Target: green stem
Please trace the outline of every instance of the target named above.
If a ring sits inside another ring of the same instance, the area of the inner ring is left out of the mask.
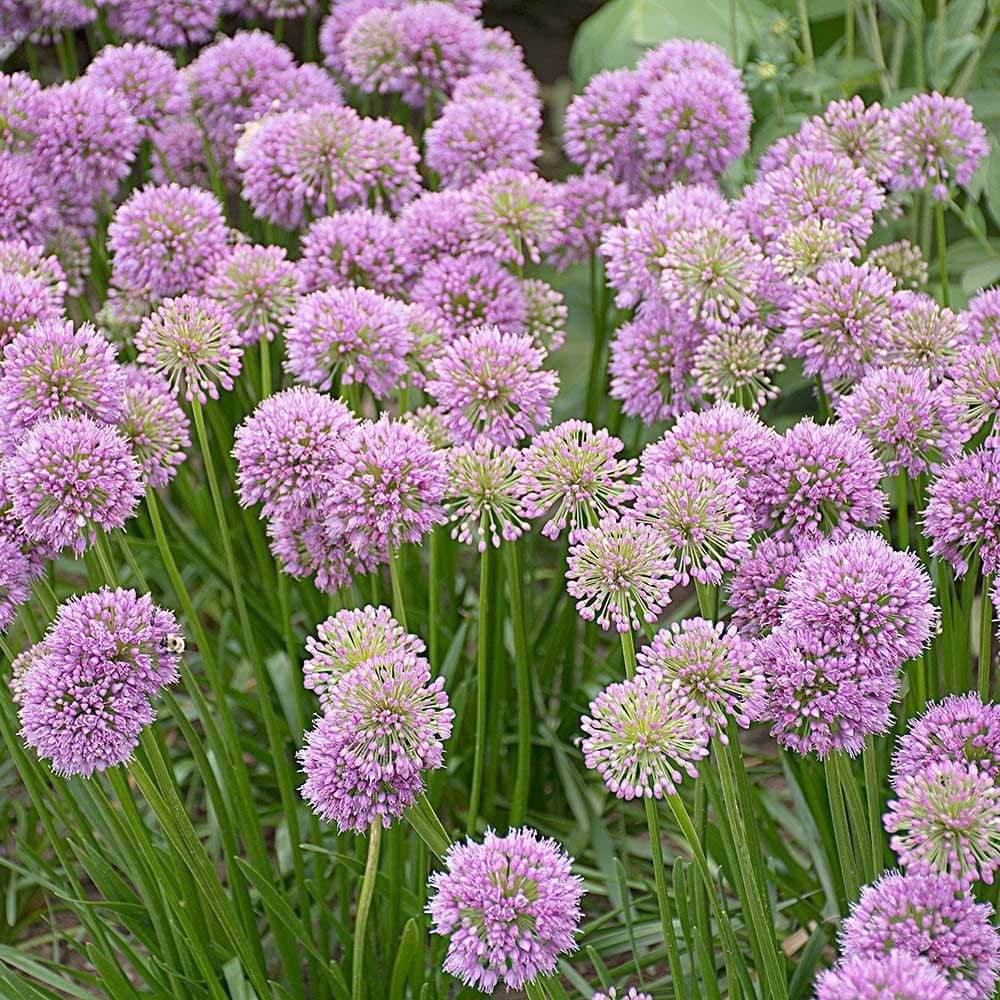
[[[388,555],[394,615],[404,631],[408,630],[405,602],[403,596],[399,565],[400,549],[390,544]]]
[[[865,746],[862,754],[865,778],[865,786],[870,838],[871,842],[872,866],[868,873],[868,881],[874,881],[883,869],[884,850],[883,845],[883,831],[881,817],[881,808],[883,800],[882,787],[878,772],[878,764],[874,739],[869,735],[866,739]]]
[[[836,758],[839,751],[834,751],[827,759],[825,763],[827,791],[830,805],[836,845],[840,863],[845,901],[852,902],[859,897],[860,882],[845,809],[843,791],[836,764]]]
[[[984,703],[989,700],[991,681],[991,653],[993,622],[991,595],[992,578],[991,574],[984,573],[982,577],[982,590],[980,606],[980,638],[978,672],[978,691]]]
[[[936,236],[938,249],[939,267],[941,278],[941,303],[945,308],[949,307],[950,303],[945,225],[944,202],[940,200],[935,200],[934,210],[936,223]]]
[[[524,823],[530,786],[532,719],[531,687],[526,630],[524,616],[522,583],[523,579],[517,541],[505,545],[505,552],[514,647],[518,713],[517,727],[518,745],[515,782],[510,813],[510,826],[517,827]]]
[[[272,372],[270,352],[270,341],[265,334],[260,341],[261,396],[261,400],[270,396],[272,391]]]
[[[428,599],[428,639],[429,653],[431,664],[436,667],[440,666],[439,652],[440,646],[441,609],[440,602],[441,576],[441,557],[439,532],[437,528],[433,528],[430,533],[429,546]]]
[[[364,957],[367,926],[374,894],[378,870],[379,854],[383,830],[380,818],[376,818],[370,826],[367,859],[356,910],[353,946],[352,977],[352,1000],[361,1000],[364,995]]]
[[[467,834],[472,837],[476,829],[482,789],[487,713],[487,662],[489,635],[488,625],[490,573],[490,549],[488,545],[481,554],[477,648],[476,701],[476,727],[472,782],[467,823]]]
[[[909,546],[909,519],[907,477],[905,470],[900,468],[897,477],[897,523],[899,548],[906,550]]]

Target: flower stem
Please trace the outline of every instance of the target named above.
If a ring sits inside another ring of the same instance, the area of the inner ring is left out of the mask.
[[[882,820],[881,822],[882,787],[878,772],[876,749],[873,737],[868,735],[862,755],[865,778],[865,787],[867,804],[872,865],[868,873],[868,881],[873,881],[883,869],[884,854]]]
[[[947,256],[947,249],[945,229],[944,202],[940,200],[935,200],[934,208],[936,224],[936,234],[941,282],[941,303],[945,308],[949,307],[950,303]]]
[[[858,898],[860,885],[855,856],[848,825],[843,792],[837,767],[837,750],[827,758],[825,764],[827,791],[830,805],[836,845],[840,863],[843,887],[846,901],[851,902]]]
[[[909,545],[909,519],[907,477],[906,471],[900,468],[897,477],[897,515],[898,541],[900,549],[907,549]]]
[[[521,562],[516,541],[505,545],[505,552],[514,646],[518,713],[517,727],[518,745],[515,782],[509,820],[511,827],[519,826],[524,822],[530,785],[532,714],[531,683],[528,660],[528,652],[523,603]]]
[[[394,615],[404,631],[408,630],[407,618],[401,583],[399,564],[400,553],[397,547],[390,545],[388,555]]]
[[[978,671],[978,690],[981,697],[984,702],[988,701],[990,693],[992,651],[991,646],[993,618],[991,596],[992,579],[991,574],[984,573],[982,577],[982,590],[980,606],[980,637]]]
[[[266,335],[261,337],[260,344],[261,393],[261,401],[271,395],[272,387],[272,373],[270,351],[270,343],[269,339]]]
[[[489,635],[488,625],[490,573],[490,550],[489,546],[481,553],[477,647],[476,711],[476,728],[472,786],[470,796],[467,824],[467,832],[470,837],[474,834],[479,810],[482,790],[487,714],[487,659]]]
[[[379,855],[382,837],[382,820],[377,817],[370,826],[367,859],[356,910],[353,946],[352,975],[352,1000],[361,1000],[364,994],[363,986],[364,972],[364,955],[367,926],[374,894],[378,870]]]

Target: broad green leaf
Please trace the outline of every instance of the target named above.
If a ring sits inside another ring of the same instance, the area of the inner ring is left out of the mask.
[[[969,269],[962,275],[961,288],[968,294],[980,289],[994,284],[1000,281],[1000,260],[987,260]]]
[[[420,937],[416,921],[412,917],[405,925],[403,930],[390,977],[388,1000],[403,1000],[406,983],[411,968],[414,964],[420,942]]]

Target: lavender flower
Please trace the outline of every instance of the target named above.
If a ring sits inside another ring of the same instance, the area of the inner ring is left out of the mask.
[[[392,422],[384,415],[376,422],[365,422],[345,438],[338,453],[339,462],[331,474],[327,514],[331,524],[359,554],[369,550],[385,552],[388,546],[397,547],[407,542],[417,542],[435,525],[446,521],[442,503],[448,485],[445,457],[431,445],[423,432],[403,422]]]
[[[733,610],[732,620],[744,635],[759,636],[779,626],[787,597],[788,582],[801,563],[802,555],[798,546],[792,542],[765,536],[759,541],[748,556],[744,557],[736,567],[729,585],[729,603]]]
[[[675,795],[685,773],[692,778],[698,778],[698,762],[707,756],[710,731],[699,706],[672,681],[652,670],[606,688],[589,706],[589,715],[581,718],[581,726],[586,734],[582,743],[585,765],[597,772],[615,795],[626,800],[637,798],[659,798]]]
[[[420,176],[417,169],[420,159],[416,144],[402,127],[382,118],[363,118],[360,123],[358,145],[361,158],[360,180],[362,185],[360,199],[375,208],[395,213],[419,194],[421,189]]]
[[[525,300],[526,311],[523,330],[530,335],[535,344],[549,353],[559,349],[565,341],[565,329],[568,318],[568,311],[563,294],[541,279],[526,279],[521,282],[521,290]]]
[[[636,987],[630,987],[625,993],[619,994],[616,988],[612,986],[607,993],[599,992],[592,995],[592,1000],[653,1000],[652,996],[647,993],[638,991]]]
[[[444,743],[451,734],[453,713],[449,708],[442,677],[431,681],[429,666],[424,658],[396,651],[385,656],[369,658],[338,678],[323,715],[308,734],[300,757],[306,777],[301,794],[324,820],[336,820],[341,831],[362,832],[377,819],[386,827],[415,801],[424,788],[424,773],[442,767]]]
[[[190,445],[188,420],[168,382],[156,373],[130,366],[127,370],[121,410],[117,426],[128,441],[147,488],[158,488],[166,485],[176,474],[176,467],[183,463],[186,450]]]
[[[888,162],[890,141],[889,132],[890,113],[876,102],[867,107],[858,95],[848,99],[831,102],[822,116],[815,116],[803,124],[799,134],[801,146],[807,149],[827,149],[846,156],[870,177],[881,182],[888,180],[889,174]]]
[[[761,326],[753,324],[741,328],[731,327],[707,337],[696,349],[693,361],[693,374],[702,393],[709,399],[732,402],[745,409],[756,410],[762,409],[768,401],[778,397],[781,389],[773,382],[773,376],[785,369],[780,349],[770,331]]]
[[[228,234],[222,207],[215,196],[203,190],[171,184],[162,187],[148,186],[134,193],[116,212],[108,228],[108,244],[113,254],[112,281],[121,291],[154,300],[190,293],[201,293],[219,261],[226,255]]]
[[[710,726],[717,727],[723,744],[729,741],[724,731],[730,718],[745,729],[764,715],[766,708],[766,691],[765,680],[752,643],[730,628],[703,618],[690,618],[657,632],[649,645],[640,650],[637,656],[639,673],[652,673],[673,684],[678,692],[701,711]]]
[[[880,485],[884,470],[867,441],[855,431],[836,425],[818,425],[807,417],[787,431],[780,439],[772,464],[750,483],[750,505],[760,518],[760,528],[776,528],[778,537],[801,543],[806,537],[816,539],[823,535],[836,539],[850,533],[853,529],[873,527],[885,517],[887,502]]]
[[[23,739],[60,774],[87,776],[128,760],[137,746],[140,730],[154,720],[150,699],[163,687],[176,681],[178,657],[167,640],[179,633],[174,615],[153,605],[148,595],[138,597],[133,590],[105,589],[65,601],[31,665],[19,676],[18,689]]]
[[[30,158],[0,150],[0,238],[6,241],[22,239],[33,245],[47,245],[58,227],[60,220],[50,182],[46,174],[37,169]]]
[[[947,464],[930,484],[924,515],[924,529],[931,542],[931,554],[950,562],[956,574],[961,577],[967,570],[972,552],[979,551],[983,572],[992,574],[1000,563],[1000,452],[992,448],[982,448]]]
[[[896,552],[879,534],[859,532],[840,541],[821,543],[805,555],[789,583],[783,623],[792,628],[810,632],[827,645],[862,650],[884,661],[889,669],[921,653],[937,626],[938,614],[931,602],[932,582],[916,556],[908,552]]]
[[[856,958],[890,960],[893,954],[903,953],[926,960],[946,979],[955,996],[972,1000],[988,1000],[993,994],[1000,966],[997,932],[990,923],[993,909],[989,904],[980,903],[950,877],[939,875],[917,875],[888,872],[873,884],[862,888],[859,901],[854,905],[842,928],[841,945],[845,959]]]
[[[69,546],[77,556],[95,539],[97,528],[107,531],[122,527],[126,519],[132,515],[143,492],[137,465],[126,440],[113,428],[83,417],[54,417],[36,425],[28,431],[6,463],[5,474],[12,501],[12,511],[28,537],[56,549]]]
[[[558,376],[553,372],[539,370],[545,359],[545,352],[534,345],[529,337],[502,332],[496,327],[481,327],[447,345],[442,354],[431,366],[432,378],[426,386],[427,392],[436,399],[446,426],[455,437],[462,440],[480,435],[500,445],[516,445],[524,437],[549,422],[552,402],[558,387]]]
[[[38,324],[60,324],[63,313],[61,306],[55,305],[48,289],[37,278],[0,270],[0,359],[5,350],[16,340],[27,335]]]
[[[576,599],[577,611],[585,621],[595,621],[605,631],[613,627],[621,634],[655,622],[662,611],[670,602],[671,593],[679,578],[673,559],[666,553],[659,533],[646,524],[609,515],[594,528],[585,528],[577,532],[569,551],[566,576],[568,594]]]
[[[896,475],[902,468],[911,478],[936,469],[940,463],[952,461],[960,452],[971,431],[962,420],[959,402],[946,388],[932,385],[929,374],[920,369],[908,371],[897,368],[881,368],[869,373],[850,393],[837,401],[836,410],[841,423],[864,434],[873,444],[889,475]]]
[[[885,733],[892,721],[890,706],[897,694],[898,682],[895,674],[859,650],[832,646],[813,634],[780,626],[759,643],[758,653],[767,683],[770,715],[774,718],[772,734],[783,747],[803,755],[813,751],[821,758],[834,751],[844,751],[854,756],[862,751],[866,736]]]
[[[989,344],[1000,338],[1000,288],[991,288],[980,291],[970,300],[966,314],[968,325],[968,333],[971,343]]]
[[[5,630],[14,619],[17,608],[31,598],[31,588],[32,568],[29,560],[22,551],[18,541],[0,533],[0,631]]]
[[[871,249],[868,255],[868,262],[873,266],[879,267],[887,271],[893,276],[897,289],[902,290],[917,290],[926,286],[928,278],[928,266],[919,246],[903,239]]]
[[[711,71],[716,77],[724,80],[736,89],[742,85],[741,74],[720,46],[709,42],[680,38],[672,38],[644,53],[638,63],[637,72],[647,84],[652,84],[672,74],[680,74],[693,69]]]
[[[264,516],[270,516],[289,508],[302,507],[323,496],[337,458],[339,445],[354,428],[354,417],[343,403],[311,388],[298,386],[275,394],[262,401],[254,412],[236,429],[233,452],[236,461],[240,504],[246,506],[261,502]]]
[[[526,317],[526,305],[524,293],[517,279],[491,256],[484,254],[456,257],[442,256],[426,265],[411,291],[411,300],[425,309],[457,335],[471,327],[495,326],[503,332],[522,333]]]
[[[944,977],[927,961],[903,951],[894,950],[877,959],[865,958],[846,959],[833,969],[821,973],[817,980],[816,1000],[879,1000],[890,995],[896,1000],[954,1000],[955,995]]]
[[[564,270],[572,264],[585,261],[598,250],[604,232],[620,222],[634,200],[626,187],[612,179],[609,174],[597,173],[570,177],[552,188],[552,200],[561,209],[564,222],[563,227],[553,235],[551,242],[547,247],[547,260],[560,270]]]
[[[634,490],[634,517],[657,530],[667,549],[676,552],[682,580],[685,584],[690,576],[702,584],[717,584],[749,551],[748,542],[754,528],[737,479],[727,471],[709,463],[683,459],[673,465],[658,465],[643,472]]]
[[[629,492],[624,480],[635,472],[636,461],[615,458],[624,447],[623,442],[603,429],[596,430],[586,421],[570,420],[537,435],[522,455],[520,463],[522,478],[519,489],[526,517],[534,519],[551,514],[541,533],[554,540],[569,526],[571,543],[583,528],[591,527],[626,500]]]
[[[0,148],[18,153],[28,150],[37,138],[37,102],[42,89],[41,84],[26,72],[18,72],[3,75],[0,79]]]
[[[939,306],[933,298],[923,293],[899,292],[892,297],[894,322],[889,339],[879,360],[880,364],[922,368],[928,371],[935,382],[942,378],[964,345],[971,341],[964,316]]]
[[[448,451],[449,482],[446,505],[450,520],[457,525],[452,530],[452,537],[467,545],[475,544],[480,553],[485,551],[488,543],[498,549],[502,540],[515,541],[528,527],[522,507],[520,483],[521,476],[517,449],[499,446],[482,439],[474,444],[459,446]]]
[[[906,733],[900,737],[893,760],[893,786],[898,787],[903,778],[919,775],[934,764],[951,762],[975,767],[981,772],[995,778],[1000,775],[1000,707],[991,703],[984,704],[976,692],[963,695],[950,695],[940,702],[930,704],[923,714],[910,722]]]
[[[441,256],[459,257],[468,252],[482,250],[473,235],[472,218],[473,206],[465,190],[445,190],[441,191],[425,191],[401,210],[398,220],[400,245],[415,265],[422,265]]]
[[[839,223],[817,216],[810,216],[781,230],[767,247],[767,252],[777,271],[793,284],[801,284],[805,279],[812,278],[826,264],[850,261],[855,255],[856,251],[853,245],[845,239],[843,230]]]
[[[889,130],[891,185],[898,190],[919,190],[931,187],[935,200],[942,201],[947,198],[949,189],[954,183],[965,187],[988,154],[985,128],[973,119],[971,107],[964,100],[934,93],[918,94],[895,109],[891,115]]]
[[[128,2],[109,5],[108,24],[113,31],[125,37],[138,39],[168,49],[207,42],[215,31],[221,8],[221,0],[172,0],[167,4],[151,0],[128,0]]]
[[[890,846],[907,872],[918,875],[944,874],[952,876],[962,888],[969,888],[977,879],[992,884],[994,871],[1000,866],[1000,789],[990,775],[974,766],[947,761],[942,763],[932,763],[917,773],[899,778],[896,788],[896,798],[888,801],[888,810],[883,818],[885,828],[891,835]]]
[[[306,650],[309,655],[303,665],[303,683],[306,688],[313,691],[324,705],[335,703],[339,680],[357,667],[371,660],[399,657],[410,659],[421,656],[425,649],[424,643],[416,636],[408,633],[400,626],[387,607],[368,605],[361,609],[345,609],[330,617],[317,627],[316,635],[306,638]]]
[[[996,416],[1000,409],[1000,340],[985,344],[973,344],[960,351],[947,371],[950,381],[945,383],[947,395],[960,410],[964,425],[964,432],[968,435]]]
[[[572,860],[551,840],[541,838],[530,828],[514,829],[502,837],[487,829],[483,844],[469,843],[453,845],[444,859],[447,871],[432,873],[429,883],[433,892],[427,906],[435,933],[450,937],[444,969],[469,985],[489,994],[501,980],[507,988],[518,990],[538,976],[553,973],[559,954],[575,950],[575,936],[581,915],[578,904],[583,893],[581,880],[571,875]]]
[[[144,319],[135,337],[138,362],[154,369],[165,377],[175,391],[182,392],[187,400],[205,403],[208,397],[218,399],[220,385],[225,391],[232,388],[234,378],[240,373],[242,352],[239,335],[227,312],[211,299],[190,295],[165,300],[151,315]]]
[[[70,321],[52,320],[36,324],[27,332],[20,334],[6,346],[0,371],[0,412],[5,418],[0,441],[7,444],[18,440],[29,427],[51,416],[90,416],[100,423],[114,423],[118,418],[123,400],[125,372],[117,363],[113,346],[93,327],[86,323],[75,331]]]
[[[58,258],[38,245],[30,245],[23,239],[0,240],[0,272],[5,277],[20,277],[32,279],[41,287],[38,292],[31,290],[30,297],[34,300],[41,299],[41,303],[36,303],[35,309],[55,313],[63,308],[68,288],[66,275]]]

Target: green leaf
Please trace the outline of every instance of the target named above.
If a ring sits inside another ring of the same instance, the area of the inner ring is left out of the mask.
[[[1000,281],[1000,261],[994,260],[989,260],[974,266],[966,271],[962,277],[961,286],[964,292],[970,294],[978,289],[986,287]]]
[[[733,38],[729,0],[700,0],[696,3],[679,3],[674,0],[612,0],[583,23],[576,35],[570,57],[571,77],[581,89],[591,77],[601,70],[634,66],[643,52],[669,38],[680,37],[715,42],[733,56]],[[742,65],[746,58],[754,27],[758,32],[765,31],[774,14],[759,0],[746,0],[736,6],[737,64]]]
[[[412,917],[404,926],[390,978],[388,1000],[403,1000],[407,977],[415,961],[419,944],[419,933],[416,920]]]

